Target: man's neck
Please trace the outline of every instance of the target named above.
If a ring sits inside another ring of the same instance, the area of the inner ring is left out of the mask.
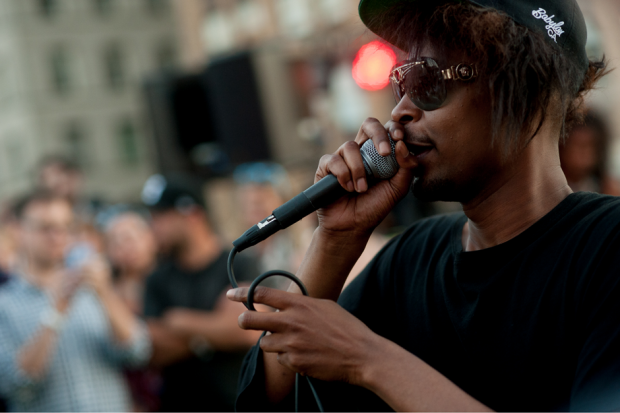
[[[54,287],[61,273],[61,265],[57,265],[52,263],[38,262],[32,260],[24,259],[22,266],[24,274],[27,280],[42,289],[49,289]]]
[[[176,260],[181,268],[191,271],[196,271],[205,268],[217,258],[222,253],[222,247],[219,238],[209,230],[201,228],[191,232],[188,241],[183,249],[177,255]]]
[[[463,229],[463,247],[465,251],[475,251],[495,246],[506,242],[520,234],[552,210],[572,192],[560,167],[557,149],[543,141],[539,135],[526,149],[516,164],[502,177],[498,177],[494,187],[471,202],[462,205],[468,220]]]

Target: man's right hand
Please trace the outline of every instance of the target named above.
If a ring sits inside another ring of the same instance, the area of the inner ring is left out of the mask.
[[[65,314],[75,293],[83,281],[83,277],[76,271],[67,270],[62,276],[60,281],[52,293],[56,309],[60,313]]]
[[[405,196],[413,179],[413,170],[417,165],[415,157],[410,155],[409,151],[404,142],[405,131],[402,125],[391,121],[384,126],[377,119],[369,118],[363,123],[355,140],[344,143],[334,154],[322,156],[315,177],[315,182],[330,173],[336,176],[340,184],[352,194],[357,193],[357,196],[346,197],[318,211],[320,228],[329,232],[369,234],[387,215],[399,200]],[[389,143],[388,132],[396,144],[396,159],[400,167],[398,172],[392,179],[381,181],[369,189],[360,151],[361,145],[367,140],[371,139],[380,155],[387,156],[391,153],[391,148]]]

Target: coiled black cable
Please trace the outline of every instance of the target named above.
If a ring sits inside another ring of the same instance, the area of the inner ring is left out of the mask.
[[[292,273],[282,270],[271,270],[259,275],[250,285],[247,298],[247,302],[244,304],[249,311],[256,311],[254,304],[254,292],[257,286],[266,279],[273,276],[282,276],[288,278],[295,283],[301,290],[303,295],[308,296],[308,292],[305,286],[299,278]],[[237,248],[234,246],[230,252],[227,264],[229,281],[233,288],[238,288],[238,284],[234,275],[234,260],[237,253]],[[315,400],[319,412],[324,412],[322,404],[309,376],[304,376],[306,380]],[[296,372],[295,385],[295,411],[299,412],[299,380],[300,374]],[[261,335],[261,339],[265,336],[266,332]]]

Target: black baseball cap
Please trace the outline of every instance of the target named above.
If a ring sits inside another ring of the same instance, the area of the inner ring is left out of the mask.
[[[587,38],[587,32],[584,18],[576,0],[469,0],[472,4],[497,10],[505,13],[517,23],[535,32],[542,33],[547,41],[558,46],[566,55],[570,59],[577,63],[585,75],[589,65],[585,47]],[[377,16],[388,11],[395,5],[409,3],[413,7],[423,3],[427,6],[429,2],[440,5],[448,2],[444,0],[361,0],[359,4],[359,14],[362,21],[369,29],[390,43],[404,50],[403,45],[397,44],[395,33],[389,33],[379,26],[381,19],[376,19]]]
[[[174,209],[182,211],[192,207],[198,207],[202,209],[206,209],[206,204],[198,184],[192,178],[179,175],[167,176],[156,174],[148,178],[143,187],[141,197],[143,204],[151,210],[156,211],[162,211]]]

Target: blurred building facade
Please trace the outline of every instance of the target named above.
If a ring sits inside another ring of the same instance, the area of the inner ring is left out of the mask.
[[[356,133],[362,121],[371,114],[385,121],[389,119],[393,99],[389,88],[378,92],[367,92],[356,86],[351,76],[351,65],[359,47],[377,38],[365,28],[357,14],[358,0],[178,0],[173,3],[178,23],[179,52],[181,65],[188,70],[197,70],[215,59],[245,50],[251,50],[256,56],[256,75],[261,85],[270,137],[280,148],[296,138],[301,146],[311,142],[320,147],[314,151],[312,163],[316,164],[318,154],[332,151]],[[278,153],[276,147],[275,160],[285,164],[289,158],[295,160],[290,164],[299,164],[299,156],[287,156],[294,148]],[[308,148],[302,152],[308,154]]]
[[[254,74],[259,86],[272,160],[282,164],[291,176],[293,193],[304,189],[312,183],[317,164],[323,154],[333,152],[343,143],[354,138],[362,122],[370,115],[386,122],[389,118],[393,103],[391,88],[378,91],[366,91],[357,86],[351,75],[353,61],[358,50],[365,44],[377,39],[360,21],[357,12],[358,0],[174,0],[173,6],[177,21],[180,65],[188,72],[199,72],[230,56],[249,51],[253,57]],[[235,218],[239,212],[229,178],[210,180],[207,190],[212,212],[219,218],[214,221],[229,223],[219,228],[225,238],[234,239],[245,229]],[[242,121],[245,114],[237,113],[238,119]]]
[[[585,16],[588,29],[588,41],[587,48],[590,58],[601,58],[604,54],[608,61],[611,72],[598,84],[598,88],[590,94],[587,103],[598,112],[602,114],[609,123],[612,137],[610,159],[611,174],[620,178],[620,73],[619,69],[620,55],[620,0],[577,0]]]
[[[176,55],[176,34],[169,0],[0,0],[0,197],[7,198],[32,187],[34,170],[40,158],[52,154],[62,154],[76,162],[84,170],[88,195],[100,195],[112,200],[136,199],[143,181],[154,170],[147,126],[143,114],[143,102],[140,87],[143,77],[151,71],[175,65]]]

